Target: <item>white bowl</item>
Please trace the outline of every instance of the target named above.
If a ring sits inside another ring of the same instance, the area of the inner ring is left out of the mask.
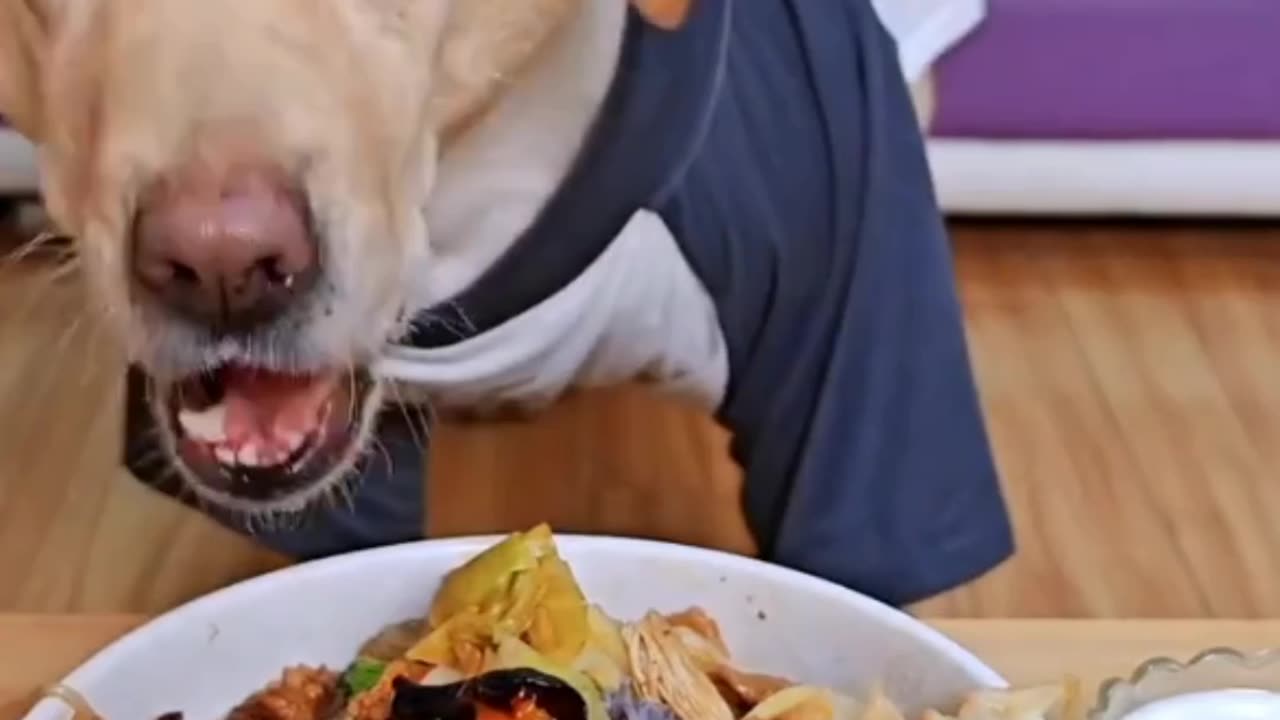
[[[292,663],[326,664],[340,668],[352,659],[357,647],[385,624],[425,614],[442,575],[501,538],[473,537],[399,545],[303,564],[244,582],[197,600],[156,619],[103,650],[65,679],[65,684],[82,694],[107,720],[148,720],[170,711],[183,711],[187,720],[214,720]],[[651,541],[589,536],[557,535],[557,545],[590,599],[618,619],[640,618],[647,610],[678,611],[697,604],[715,616],[740,667],[863,694],[878,683],[909,712],[953,705],[967,692],[980,687],[1006,687],[1004,679],[962,647],[908,615],[822,580],[736,555]],[[70,720],[72,713],[61,701],[46,698],[27,715],[27,720]]]

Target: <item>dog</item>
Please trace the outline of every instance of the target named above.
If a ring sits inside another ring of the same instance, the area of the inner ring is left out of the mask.
[[[897,604],[913,602],[983,574],[1012,553],[1012,537],[971,373],[947,241],[895,43],[866,0],[237,0],[0,0],[0,112],[39,146],[43,198],[57,226],[75,238],[94,302],[131,357],[126,463],[140,478],[240,528],[256,517],[263,542],[302,558],[415,538],[421,533],[423,434],[385,408],[397,401],[452,407],[541,407],[573,387],[642,380],[697,401],[733,432],[732,454],[744,471],[744,510],[762,555]],[[320,502],[335,493],[350,494],[350,508]]]

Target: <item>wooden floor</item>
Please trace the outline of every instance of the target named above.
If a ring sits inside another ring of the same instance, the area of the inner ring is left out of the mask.
[[[978,372],[1021,547],[1017,557],[981,581],[918,608],[923,614],[957,616],[1280,616],[1280,263],[1280,230],[1254,228],[989,225],[957,228],[958,261]],[[119,363],[105,339],[80,317],[75,283],[52,285],[24,267],[0,272],[0,496],[0,610],[158,610],[280,564],[280,560],[139,487],[117,469]],[[654,536],[744,551],[751,548],[736,508],[736,472],[725,460],[724,437],[700,418],[634,390],[572,398],[537,423],[443,428],[438,432],[430,519],[435,534],[503,530],[548,520],[560,528]]]

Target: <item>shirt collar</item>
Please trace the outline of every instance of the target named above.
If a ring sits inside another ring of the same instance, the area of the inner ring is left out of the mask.
[[[489,330],[533,307],[569,284],[603,252],[637,210],[655,203],[662,192],[675,182],[700,142],[714,100],[727,49],[732,0],[695,0],[688,21],[677,31],[655,29],[630,9],[615,77],[595,121],[570,172],[531,225],[496,262],[470,286],[451,299],[424,311],[403,344],[422,349],[452,345]]]

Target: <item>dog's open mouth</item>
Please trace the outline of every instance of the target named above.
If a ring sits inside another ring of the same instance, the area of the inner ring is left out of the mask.
[[[262,504],[308,495],[310,490],[328,485],[350,465],[359,451],[364,415],[376,386],[370,375],[362,370],[307,374],[292,374],[233,364],[191,377],[169,386],[162,400],[169,416],[176,455],[202,494],[220,499]]]

